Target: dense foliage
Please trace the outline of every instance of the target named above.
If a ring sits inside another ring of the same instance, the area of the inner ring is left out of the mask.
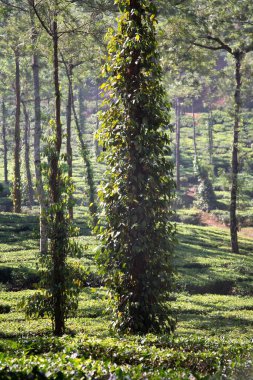
[[[47,204],[46,215],[43,215],[47,222],[47,233],[49,240],[49,244],[48,251],[40,254],[40,259],[42,274],[42,279],[40,285],[42,290],[34,294],[26,301],[26,312],[27,316],[35,316],[40,317],[49,316],[52,320],[54,331],[56,322],[56,311],[59,306],[59,297],[60,299],[61,317],[63,320],[63,327],[66,318],[73,314],[77,309],[78,302],[79,284],[78,278],[75,277],[77,273],[71,265],[67,263],[67,259],[72,253],[78,249],[78,244],[71,241],[71,237],[77,235],[78,231],[70,221],[68,212],[70,203],[72,202],[73,184],[66,171],[67,168],[63,161],[59,161],[58,177],[52,179],[52,163],[55,159],[55,144],[56,134],[54,121],[51,121],[51,126],[53,131],[53,135],[47,139],[47,145],[45,151],[45,155],[48,162],[43,162],[43,169],[45,188],[45,194],[47,194]],[[55,202],[52,192],[52,181],[57,181],[58,185],[58,203]]]
[[[173,228],[169,221],[169,202],[174,186],[172,175],[172,164],[170,160],[169,137],[165,129],[168,124],[168,105],[165,101],[165,93],[161,85],[161,72],[155,32],[156,16],[156,9],[151,1],[118,1],[121,13],[117,33],[111,35],[108,47],[109,56],[104,71],[110,77],[102,87],[106,92],[107,96],[105,103],[107,110],[103,113],[100,139],[104,144],[106,151],[106,158],[109,168],[107,172],[107,180],[99,192],[106,214],[106,226],[101,234],[102,244],[102,261],[106,273],[107,283],[113,291],[116,303],[116,325],[121,330],[144,332],[164,330],[171,331],[175,327],[166,303],[171,286],[171,256],[174,238]]]

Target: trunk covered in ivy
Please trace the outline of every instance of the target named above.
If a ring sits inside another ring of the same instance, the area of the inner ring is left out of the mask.
[[[102,246],[101,263],[105,271],[105,277],[115,297],[115,324],[121,331],[144,332],[166,330],[169,332],[173,329],[174,321],[170,314],[167,302],[171,284],[171,255],[174,239],[174,230],[168,220],[169,212],[169,203],[174,183],[172,179],[172,163],[165,157],[170,155],[169,138],[164,129],[169,123],[167,110],[168,106],[164,100],[165,94],[160,82],[161,74],[155,34],[156,9],[152,1],[146,0],[118,0],[121,13],[117,34],[112,36],[109,42],[109,57],[105,67],[105,73],[110,79],[101,87],[111,95],[105,101],[109,109],[103,113],[100,134],[100,142],[104,144],[106,149],[108,183],[98,191],[105,209],[106,225],[101,236]]]

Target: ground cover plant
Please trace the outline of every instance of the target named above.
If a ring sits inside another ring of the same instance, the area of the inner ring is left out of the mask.
[[[250,239],[242,238],[244,249],[240,257],[229,252],[229,231],[214,228],[177,224],[179,242],[175,257],[177,269],[176,280],[176,290],[170,302],[173,311],[177,317],[177,327],[174,335],[119,335],[109,328],[112,316],[108,306],[108,291],[102,284],[83,284],[77,317],[67,320],[67,335],[57,339],[51,335],[51,320],[45,317],[42,319],[26,318],[23,310],[19,306],[23,297],[27,297],[36,292],[22,281],[22,288],[9,290],[7,283],[1,283],[0,334],[0,358],[2,378],[26,378],[29,373],[31,378],[76,378],[99,379],[106,378],[125,379],[129,378],[134,379],[148,378],[153,379],[188,379],[191,373],[193,378],[208,378],[214,373],[217,379],[222,378],[222,373],[230,378],[236,378],[241,371],[248,376],[251,372],[250,362],[252,353],[251,334],[253,311],[252,289],[248,274],[253,271],[252,244]],[[94,276],[98,276],[94,259],[96,243],[91,236],[80,237],[88,247],[80,261],[85,265],[91,262],[90,269]],[[22,265],[36,269],[36,248],[38,252],[38,240],[30,239],[35,248],[29,260]],[[8,252],[9,260],[4,265],[22,271],[16,259],[16,250]],[[28,230],[35,224],[33,219],[25,215],[21,217]],[[7,242],[0,245],[10,247],[19,241],[8,242],[8,233],[6,237]],[[27,255],[23,249],[23,259]]]

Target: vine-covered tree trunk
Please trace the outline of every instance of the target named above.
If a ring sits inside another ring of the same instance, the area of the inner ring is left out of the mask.
[[[66,111],[66,116],[67,136],[67,155],[68,171],[68,175],[71,179],[72,177],[72,149],[71,142],[72,132],[71,128],[72,110],[72,93],[71,86],[69,83],[68,88],[68,95]],[[73,218],[73,206],[70,201],[69,212],[69,216],[72,221]],[[70,77],[72,77],[73,68],[70,64],[68,68]]]
[[[171,267],[170,254],[173,248],[173,226],[168,222],[170,197],[174,184],[172,177],[172,164],[164,157],[171,154],[169,147],[169,139],[165,127],[170,123],[166,111],[165,92],[161,85],[161,72],[155,32],[156,18],[156,6],[149,0],[120,0],[118,4],[122,15],[119,20],[118,32],[110,39],[108,48],[109,56],[104,69],[108,80],[102,87],[104,91],[110,94],[104,102],[108,109],[103,112],[100,134],[100,143],[105,145],[105,155],[108,165],[106,185],[102,185],[99,192],[105,211],[105,227],[100,238],[103,242],[101,260],[104,267],[106,280],[115,297],[115,324],[120,330],[141,333],[164,330],[171,331],[174,325],[167,303],[171,282]]]
[[[13,198],[14,212],[19,213],[21,212],[21,181],[20,164],[21,166],[20,159],[21,141],[20,120],[21,104],[20,81],[20,54],[18,48],[15,51],[15,85],[16,99],[15,122],[15,137],[14,160],[14,171],[13,194]]]
[[[34,196],[32,178],[30,164],[30,119],[27,108],[26,107],[25,101],[22,101],[24,117],[25,121],[24,141],[25,145],[25,165],[27,182],[28,194],[29,207],[31,208],[34,202],[33,198]]]
[[[46,217],[46,200],[45,193],[43,187],[43,183],[41,169],[41,109],[40,90],[39,59],[38,54],[36,51],[37,31],[35,27],[34,14],[33,10],[31,8],[30,13],[30,17],[32,29],[32,33],[31,37],[34,51],[33,50],[32,63],[33,78],[34,98],[34,116],[35,120],[34,125],[34,159],[35,169],[36,187],[36,191],[40,206],[40,252],[45,254],[48,250],[47,226]]]
[[[175,108],[176,114],[176,184],[177,190],[180,190],[180,140],[181,124],[180,115],[181,117],[181,112],[179,99],[177,97],[176,102]]]
[[[231,189],[230,212],[230,226],[231,244],[231,248],[233,253],[239,253],[238,236],[237,204],[238,182],[238,145],[239,141],[240,121],[241,99],[241,65],[244,55],[240,52],[234,54],[235,62],[235,72],[236,88],[234,97],[235,103],[234,129],[233,137],[232,154],[232,170]]]
[[[8,150],[6,132],[6,108],[4,99],[3,98],[2,105],[2,137],[3,141],[4,159],[4,181],[7,185],[8,183]]]

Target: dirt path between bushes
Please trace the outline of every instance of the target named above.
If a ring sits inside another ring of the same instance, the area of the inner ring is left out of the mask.
[[[222,229],[229,230],[229,226],[226,225],[219,221],[217,217],[211,213],[201,211],[199,216],[201,224],[205,226],[208,226],[220,228]],[[245,227],[239,230],[239,238],[240,236],[242,237],[253,238],[253,227]]]

